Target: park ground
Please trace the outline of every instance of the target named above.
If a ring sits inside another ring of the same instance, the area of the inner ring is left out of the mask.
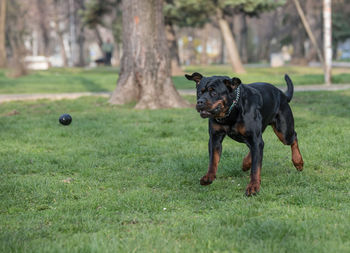
[[[7,77],[9,72],[0,69],[0,94],[17,94],[40,93],[56,93],[79,92],[112,92],[115,88],[119,70],[116,68],[103,67],[99,68],[53,68],[47,71],[34,71],[26,76],[14,79]],[[232,68],[228,65],[214,65],[212,66],[189,66],[185,68],[185,73],[199,72],[206,76],[217,75],[237,76],[241,79],[243,83],[259,82],[268,82],[280,87],[286,87],[283,77],[285,73],[289,74],[296,86],[311,85],[318,85],[324,82],[323,68],[314,67],[302,67],[292,66],[276,68],[260,67],[251,67],[247,66],[247,74],[232,75]],[[350,67],[346,68],[334,68],[332,80],[334,84],[350,84]],[[182,76],[175,76],[172,78],[177,89],[194,89],[193,82],[188,82],[188,80]]]
[[[86,97],[73,100],[50,101],[46,100],[9,102],[0,105],[0,252],[350,252],[350,142],[350,90],[332,92],[297,92],[291,102],[301,150],[305,164],[304,172],[297,172],[292,163],[290,148],[281,143],[270,128],[266,130],[261,192],[255,197],[248,198],[243,194],[250,175],[241,170],[241,163],[248,150],[244,145],[225,138],[217,180],[206,188],[199,185],[199,178],[205,174],[208,160],[207,147],[208,136],[207,121],[200,118],[194,109],[133,110],[133,104],[113,107],[102,97]],[[33,73],[19,79],[7,79],[3,71],[0,80],[0,93],[14,94],[19,93],[92,92],[113,91],[117,75],[113,69],[104,68],[95,70],[53,70]],[[297,85],[322,83],[322,73],[317,69],[306,71],[300,68],[271,70],[261,68],[239,77],[245,82],[268,81],[284,86],[283,73],[288,72]],[[63,113],[71,113],[74,123],[66,127],[58,124],[58,117]],[[219,74],[217,67],[202,69],[188,67],[187,72],[199,71],[206,75]],[[349,72],[334,73],[340,83],[349,83]],[[192,88],[176,76],[174,82],[178,88]],[[185,96],[190,102],[195,103],[195,96]]]

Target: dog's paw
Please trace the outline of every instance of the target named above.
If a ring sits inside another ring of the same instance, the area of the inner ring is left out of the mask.
[[[301,157],[297,160],[293,160],[293,163],[295,167],[298,171],[302,171],[303,169],[304,163],[302,158]]]
[[[200,179],[200,184],[206,186],[204,185],[209,185],[216,179],[216,175],[212,174],[207,174]]]
[[[250,196],[255,195],[259,192],[260,188],[260,183],[258,182],[250,182],[247,187],[246,190],[245,194],[249,197]]]

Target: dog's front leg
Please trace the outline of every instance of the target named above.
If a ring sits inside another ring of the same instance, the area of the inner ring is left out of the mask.
[[[210,127],[209,126],[209,131],[210,137],[208,146],[209,152],[209,163],[208,170],[207,174],[200,179],[200,184],[203,185],[208,185],[212,183],[215,179],[216,178],[216,174],[222,150],[222,142],[226,134],[223,132],[219,132],[214,130]]]
[[[257,136],[248,139],[248,146],[249,146],[252,159],[252,165],[251,169],[250,182],[247,187],[246,190],[246,195],[249,196],[254,195],[259,192],[260,188],[261,178],[261,174],[260,176],[261,171],[263,155],[263,154],[264,143],[260,132]]]

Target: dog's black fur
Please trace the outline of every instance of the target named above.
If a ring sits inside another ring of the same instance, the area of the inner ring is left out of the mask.
[[[288,75],[285,75],[288,90],[284,93],[272,85],[267,83],[255,83],[243,85],[240,79],[221,76],[204,77],[200,74],[196,72],[191,75],[185,75],[187,79],[196,82],[197,94],[197,103],[196,108],[202,118],[209,118],[209,154],[210,158],[208,171],[206,175],[201,178],[200,185],[209,185],[215,180],[222,149],[222,141],[226,135],[239,142],[245,143],[248,147],[250,151],[243,161],[242,169],[247,172],[251,167],[251,178],[246,190],[246,196],[255,195],[260,190],[260,174],[262,163],[264,143],[262,138],[262,134],[268,125],[272,126],[274,131],[280,140],[286,145],[290,145],[292,150],[292,160],[295,167],[300,171],[303,169],[303,160],[299,150],[296,131],[294,131],[294,118],[289,104],[293,95],[293,84]]]

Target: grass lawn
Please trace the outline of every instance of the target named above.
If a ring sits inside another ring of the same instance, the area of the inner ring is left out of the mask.
[[[240,169],[242,160],[248,149],[243,145],[226,138],[223,145],[223,152],[217,179],[212,185],[205,187],[199,185],[199,178],[206,173],[208,160],[207,145],[207,120],[201,119],[194,109],[134,110],[131,106],[110,106],[105,98],[87,97],[75,100],[24,102],[5,103],[0,105],[0,252],[338,252],[349,252],[350,248],[350,112],[350,91],[337,92],[296,93],[291,104],[294,112],[300,147],[305,163],[304,171],[300,173],[292,166],[290,148],[281,144],[269,127],[264,135],[265,147],[262,174],[262,189],[256,197],[246,198],[244,192],[250,176]],[[59,126],[58,117],[65,112],[72,114],[73,121],[70,126]],[[193,102],[195,97],[187,97]]]
[[[102,67],[93,69],[71,68],[53,68],[47,71],[37,71],[33,72],[29,75],[16,79],[8,78],[5,70],[0,70],[0,94],[29,93],[54,93],[77,92],[110,92],[114,90],[116,85],[119,70],[115,68]],[[284,86],[286,85],[283,77],[286,72],[290,75],[295,85],[316,84],[323,84],[323,73],[321,68],[301,67],[291,67],[271,68],[257,68],[247,67],[247,74],[238,75],[244,83],[248,83],[262,81]],[[215,75],[223,75],[234,76],[231,67],[227,65],[215,65],[213,66],[189,66],[184,68],[186,73],[199,72],[206,76]],[[333,73],[333,83],[350,83],[350,68],[334,68]],[[174,85],[179,89],[194,89],[193,83],[182,76],[173,76]]]
[[[115,88],[118,75],[118,69],[114,68],[97,68],[93,69],[73,68],[52,68],[46,71],[33,71],[29,75],[18,78],[8,78],[5,70],[0,70],[0,94],[10,94],[33,93],[54,93],[77,92],[102,92],[111,91]]]

